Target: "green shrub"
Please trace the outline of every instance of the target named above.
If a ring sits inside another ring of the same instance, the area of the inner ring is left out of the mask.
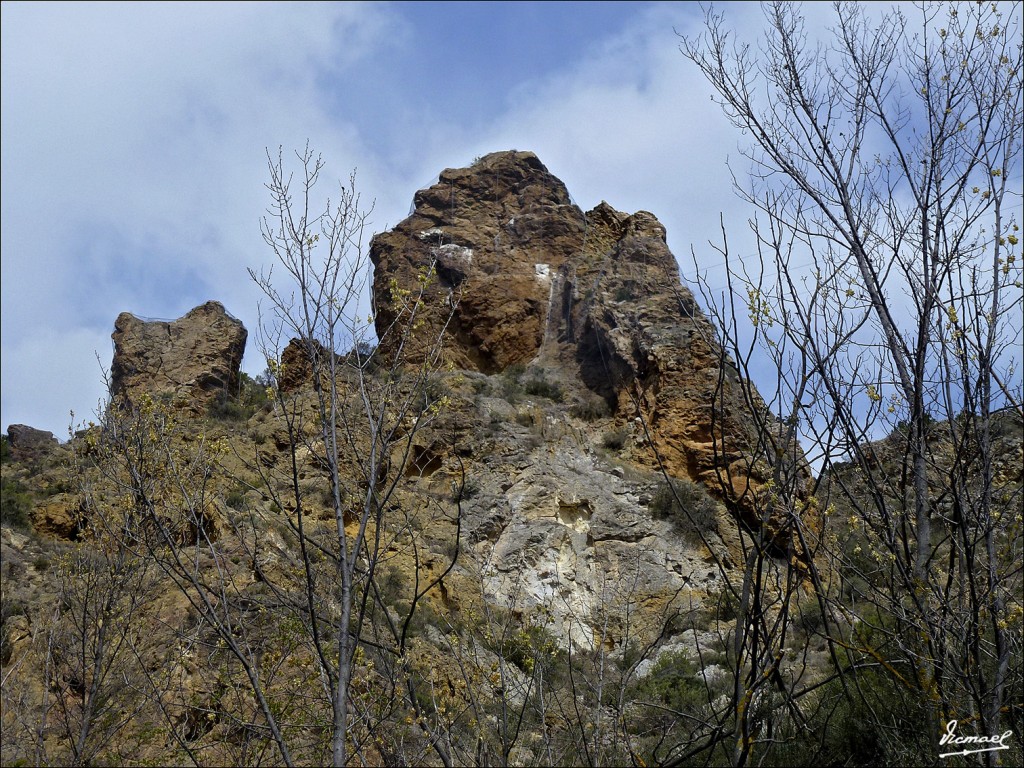
[[[573,404],[570,409],[570,413],[573,417],[578,418],[584,421],[591,422],[610,416],[611,412],[611,408],[606,400],[594,394],[582,401]]]
[[[266,408],[272,404],[272,391],[274,380],[273,376],[268,369],[253,378],[241,371],[240,375],[240,393],[239,398],[246,406],[251,407],[254,411]]]
[[[268,371],[253,378],[243,371],[239,376],[238,393],[234,396],[225,391],[220,392],[208,407],[208,416],[217,420],[228,422],[246,421],[260,410],[270,406],[271,400],[267,390],[273,380]]]
[[[501,375],[498,382],[498,395],[511,404],[517,403],[524,393],[536,397],[541,397],[549,399],[555,402],[562,402],[565,396],[562,387],[557,383],[548,381],[542,372],[531,373],[529,377],[524,381],[525,370],[524,366],[518,364],[509,367]]]
[[[227,392],[220,392],[214,400],[208,405],[208,416],[219,421],[230,422],[246,421],[254,411],[249,410],[236,399],[231,397]]]
[[[377,350],[377,346],[371,342],[365,341],[361,341],[356,343],[347,355],[348,362],[354,367],[360,368],[365,372],[371,374],[377,371],[380,367],[380,358],[375,354]]]
[[[816,765],[870,766],[877,765],[925,765],[933,762],[929,740],[926,707],[917,691],[910,691],[888,674],[877,669],[862,669],[853,674],[847,672],[846,689],[837,678],[826,684],[815,694],[819,705],[808,709],[812,716],[799,724],[788,723],[783,736],[762,764],[781,766],[807,764],[813,758]]]
[[[423,385],[422,394],[424,407],[427,407],[439,401],[450,394],[449,382],[446,377],[440,374],[432,374],[425,379]]]
[[[27,528],[29,524],[29,515],[32,505],[32,500],[30,494],[17,480],[4,478],[0,487],[0,521],[4,524],[19,528]]]
[[[701,543],[701,533],[718,533],[718,505],[701,485],[688,480],[672,478],[670,482],[661,484],[652,499],[649,508],[654,519],[668,519],[685,538],[693,543]]]
[[[558,642],[549,630],[542,626],[527,623],[516,628],[511,627],[494,645],[493,650],[525,674],[532,675],[539,665],[546,671],[551,671],[551,667],[559,664],[563,655]]]
[[[59,494],[71,492],[73,489],[71,483],[65,480],[58,480],[47,485],[44,490],[45,496],[54,496]]]
[[[614,300],[617,302],[629,301],[634,300],[637,296],[636,285],[632,282],[626,282],[617,287],[614,296]]]
[[[506,369],[501,375],[498,382],[498,395],[511,404],[517,403],[523,394],[523,386],[520,379],[524,372],[524,367],[521,365],[513,365]]]
[[[798,606],[795,614],[791,617],[794,623],[803,633],[808,638],[818,634],[821,630],[824,623],[823,617],[819,606],[813,602],[809,602],[804,605]]]
[[[625,444],[629,434],[627,429],[623,428],[617,428],[604,433],[602,437],[602,443],[605,448],[612,450],[621,450]]]
[[[683,651],[664,653],[651,670],[637,685],[637,699],[663,705],[673,711],[696,714],[709,708],[709,697],[718,694],[717,688],[725,688],[724,682],[711,685],[699,675],[697,663]],[[708,666],[719,661],[718,657],[705,656],[704,661]]]
[[[10,458],[10,447],[7,435],[0,435],[0,463],[6,463]]]
[[[239,488],[235,488],[228,492],[225,502],[226,502],[227,506],[235,510],[240,510],[244,509],[245,503],[245,496],[244,489]]]
[[[556,402],[562,402],[564,398],[564,394],[562,389],[557,383],[549,382],[542,376],[538,376],[527,381],[524,385],[524,389],[526,393],[533,396],[546,398]]]

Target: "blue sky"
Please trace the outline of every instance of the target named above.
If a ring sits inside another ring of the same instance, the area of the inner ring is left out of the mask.
[[[719,214],[730,223],[730,244],[744,252],[748,209],[736,198],[725,162],[731,156],[738,173],[747,168],[737,151],[743,139],[724,121],[697,69],[679,53],[677,32],[696,32],[703,18],[696,3],[461,3],[46,3],[1,5],[2,123],[1,428],[23,422],[65,436],[72,409],[78,422],[91,417],[104,393],[101,367],[110,367],[113,321],[120,311],[169,320],[212,298],[220,301],[251,330],[244,369],[256,374],[264,367],[254,346],[259,292],[246,273],[271,264],[258,224],[266,206],[266,148],[300,149],[309,141],[327,160],[326,179],[346,179],[354,168],[364,201],[375,200],[371,233],[391,227],[407,215],[414,191],[432,183],[441,169],[466,165],[483,153],[513,148],[534,151],[586,210],[605,200],[621,211],[651,210],[664,224],[685,278],[693,275],[690,249],[715,286],[719,259],[706,241],[720,241]],[[740,38],[756,41],[764,23],[755,3],[728,3],[725,10]],[[804,9],[812,35],[831,15],[827,3],[810,3]]]

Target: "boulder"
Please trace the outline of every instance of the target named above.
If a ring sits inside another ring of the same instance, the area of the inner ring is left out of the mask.
[[[9,425],[7,436],[12,459],[19,461],[33,461],[42,458],[59,445],[57,438],[50,432],[19,424]]]
[[[117,318],[112,336],[115,348],[111,371],[112,398],[130,403],[143,394],[153,397],[167,396],[200,413],[220,394],[237,392],[240,366],[248,333],[242,323],[230,315],[219,302],[211,301],[195,308],[175,321],[146,321],[124,311]]]

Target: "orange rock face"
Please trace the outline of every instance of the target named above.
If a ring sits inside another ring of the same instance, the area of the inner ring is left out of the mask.
[[[527,363],[537,354],[544,336],[546,312],[551,299],[551,277],[579,251],[584,243],[586,224],[582,211],[573,204],[563,183],[551,175],[535,155],[527,152],[503,152],[486,156],[469,168],[443,170],[436,185],[415,194],[415,211],[391,231],[374,237],[371,247],[374,275],[375,322],[383,353],[397,344],[396,318],[401,325],[402,297],[395,296],[395,288],[419,292],[419,277],[433,265],[436,278],[426,287],[426,314],[417,355],[424,355],[447,322],[445,356],[460,368],[495,374],[511,365]]]
[[[374,237],[371,248],[377,332],[385,355],[397,348],[406,308],[420,294],[423,300],[412,344],[405,342],[404,352],[416,363],[442,342],[442,355],[456,367],[491,374],[517,364],[529,364],[554,378],[574,396],[601,396],[618,419],[634,425],[634,461],[664,465],[672,475],[701,482],[751,528],[768,531],[781,549],[791,548],[785,510],[773,511],[765,500],[775,458],[767,455],[750,409],[763,407],[756,392],[744,395],[735,369],[722,352],[713,328],[680,278],[677,262],[667,246],[665,229],[653,214],[642,211],[629,216],[604,203],[585,213],[573,203],[565,187],[532,153],[511,151],[487,155],[468,168],[443,170],[436,184],[415,194],[413,213],[391,231]]]

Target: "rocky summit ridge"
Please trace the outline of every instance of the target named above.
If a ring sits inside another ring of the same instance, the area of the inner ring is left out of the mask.
[[[377,352],[383,359],[394,352],[387,332],[398,316],[397,302],[414,291],[423,291],[423,313],[403,352],[410,364],[425,355],[437,338],[454,377],[444,383],[455,397],[441,424],[417,437],[406,494],[440,493],[458,479],[438,445],[460,439],[458,469],[471,479],[473,498],[465,499],[465,538],[493,593],[506,598],[516,591],[536,605],[552,604],[565,632],[593,642],[594,631],[570,632],[573,616],[590,615],[603,598],[603,583],[628,563],[655,603],[679,595],[681,590],[707,598],[720,569],[705,563],[701,550],[716,549],[707,563],[742,561],[741,529],[764,531],[779,555],[798,563],[807,558],[785,521],[759,511],[771,483],[762,447],[733,367],[716,342],[715,330],[681,279],[664,227],[651,212],[622,213],[604,201],[586,213],[534,153],[513,150],[481,156],[469,168],[445,169],[436,183],[415,193],[412,213],[391,230],[373,237],[373,316],[382,342]],[[125,311],[114,321],[111,403],[137,405],[146,396],[207,416],[216,404],[238,395],[247,331],[220,303],[210,300],[175,321],[143,320]],[[77,499],[64,493],[45,501],[34,512],[37,530],[73,539],[85,512]],[[701,530],[682,541],[666,513],[662,473],[686,483],[687,503],[699,513]],[[305,346],[294,340],[282,352],[278,378],[282,392],[299,393],[310,381]],[[289,443],[286,432],[264,410],[246,438],[259,444],[270,438],[280,451]],[[30,428],[12,429],[11,450],[26,452]]]

